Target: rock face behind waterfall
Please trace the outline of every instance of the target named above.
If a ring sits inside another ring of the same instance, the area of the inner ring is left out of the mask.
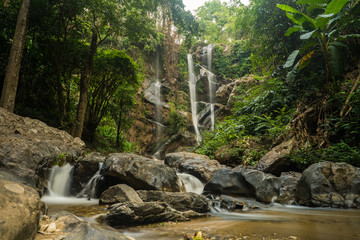
[[[176,168],[180,170],[180,172],[184,172],[192,175],[198,178],[202,181],[206,183],[210,181],[218,170],[224,167],[216,160],[211,160],[206,156],[193,153],[185,152],[178,152],[176,153],[171,153],[166,155],[165,160],[165,164],[171,167]]]
[[[360,168],[356,168],[348,164],[344,163],[321,162],[312,165],[304,171],[298,185],[297,194],[297,200],[301,205],[321,207],[333,207],[356,208],[360,208]]]
[[[9,112],[2,108],[0,108],[0,168],[0,175],[5,175],[5,171],[7,176],[3,177],[8,179],[12,176],[17,179],[30,186],[42,188],[42,186],[38,186],[39,180],[37,173],[38,168],[46,165],[50,162],[64,159],[71,160],[76,159],[82,152],[85,145],[79,138],[74,138],[65,132],[48,126],[43,122],[25,117],[21,117]]]
[[[153,160],[145,157],[133,154],[123,153],[115,153],[117,154],[112,154],[107,158],[103,167],[101,173],[105,178],[109,177],[113,179],[115,178],[120,183],[124,183],[136,189],[143,190],[158,190],[174,192],[180,191],[180,188],[175,170],[158,161]]]
[[[42,203],[36,190],[28,186],[18,183],[4,180],[0,180],[0,239],[6,239],[10,240],[21,239],[21,240],[34,239],[36,234],[41,213]]]
[[[281,203],[286,204],[291,204],[295,202],[295,193],[296,185],[300,177],[298,174],[290,175],[284,175],[280,177],[276,177],[270,174],[267,174],[260,171],[249,169],[222,169],[216,173],[213,179],[206,185],[205,184],[204,192],[217,194],[238,195],[236,196],[252,197],[264,203],[270,203],[277,200]]]

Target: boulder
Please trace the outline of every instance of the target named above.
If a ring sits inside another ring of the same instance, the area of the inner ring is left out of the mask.
[[[101,153],[96,152],[92,152],[76,160],[72,172],[72,177],[71,194],[74,195],[80,193],[93,176],[100,170],[100,166],[104,163],[107,156]]]
[[[33,239],[35,238],[38,228],[41,213],[41,209],[43,205],[40,199],[38,192],[34,189],[28,186],[15,182],[0,179],[0,239],[12,240],[23,239],[21,240]]]
[[[95,240],[99,239],[108,240],[114,240],[118,239],[127,240],[132,240],[133,238],[127,236],[115,230],[105,226],[100,226],[96,224],[85,221],[72,214],[68,212],[63,211],[57,213],[50,218],[48,216],[44,216],[40,224],[40,226],[39,235],[35,240],[45,239],[39,236],[44,235],[49,239],[81,240]]]
[[[76,159],[82,154],[85,144],[78,138],[74,138],[64,131],[59,130],[48,126],[44,123],[38,120],[22,117],[9,112],[0,107],[0,162],[1,170],[13,174],[14,178],[18,179],[25,184],[34,187],[38,187],[41,191],[47,185],[40,179],[46,179],[46,176],[38,176],[38,172],[45,166],[49,167],[57,162],[66,160],[68,161]]]
[[[196,217],[205,216],[202,214],[200,214],[193,211],[181,212],[174,209],[164,202],[147,202],[141,203],[127,202],[112,205],[110,210],[108,214],[104,217],[105,222],[111,226],[117,227],[122,226],[140,225],[144,224],[160,222],[169,221],[188,221],[190,217]]]
[[[102,193],[99,200],[99,204],[114,204],[116,203],[129,201],[132,202],[141,203],[143,202],[136,191],[132,188],[125,184],[119,184],[111,187]]]
[[[279,195],[277,199],[276,200],[277,203],[289,205],[295,204],[296,200],[296,196],[297,186],[299,181],[301,177],[301,173],[295,172],[284,172],[286,173],[281,173],[280,180],[280,184]]]
[[[197,193],[176,192],[148,191],[142,190],[136,191],[144,202],[155,202],[157,201],[161,202],[165,202],[175,209],[179,211],[185,211],[192,210],[201,213],[205,213],[209,211],[208,203],[205,197],[201,195],[195,194]]]
[[[277,176],[279,176],[282,172],[286,172],[292,169],[292,164],[289,159],[288,155],[293,147],[293,139],[290,139],[290,140],[282,142],[282,143],[272,149],[261,158],[258,163],[256,167],[264,172],[273,174]]]
[[[238,169],[223,169],[217,172],[214,177],[209,183],[205,185],[204,192],[209,193],[235,195],[247,197],[253,197],[260,201],[265,203],[269,203],[274,202],[277,198],[279,194],[280,184],[280,179],[270,174],[267,174],[257,170],[249,169]]]
[[[166,155],[165,160],[165,164],[171,167],[179,169],[180,172],[184,172],[192,175],[198,178],[202,181],[206,183],[212,179],[216,172],[223,168],[219,162],[215,160],[211,160],[206,156],[193,153],[185,152],[179,152],[175,153],[171,153]]]
[[[142,156],[126,153],[118,153],[114,154],[111,154],[106,160],[100,173],[106,178],[109,177],[118,181],[117,183],[124,183],[138,190],[158,190],[174,192],[180,191],[180,188],[175,170],[167,166],[160,161],[156,161]]]
[[[359,208],[360,208],[360,169],[348,164],[344,163],[321,162],[312,165],[303,172],[298,184],[296,198],[299,204],[308,206],[323,207]]]

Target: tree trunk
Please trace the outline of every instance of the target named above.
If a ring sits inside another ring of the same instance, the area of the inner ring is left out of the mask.
[[[27,25],[31,0],[23,0],[20,7],[16,27],[13,42],[11,49],[8,63],[5,76],[1,97],[0,102],[0,106],[6,109],[11,112],[14,110],[16,93],[17,89],[23,50],[26,38],[27,29]]]
[[[80,96],[78,105],[77,110],[77,114],[76,121],[72,130],[72,136],[81,138],[84,125],[85,116],[88,98],[88,89],[90,81],[93,68],[94,58],[95,54],[97,50],[97,31],[93,29],[92,36],[89,53],[88,55],[87,62],[84,73],[81,75],[80,84]]]

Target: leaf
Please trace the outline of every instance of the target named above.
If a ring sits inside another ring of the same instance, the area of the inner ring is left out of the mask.
[[[317,30],[319,29],[315,29],[314,31],[309,32],[305,34],[303,34],[299,37],[301,38],[299,39],[306,40],[310,38],[316,33],[317,33]]]
[[[360,38],[360,34],[347,34],[349,35],[344,35],[338,36],[340,37],[336,40],[343,40],[347,38],[351,38],[355,37],[356,38]]]
[[[335,14],[339,13],[346,4],[349,1],[347,0],[332,0],[328,5],[325,11],[325,14]]]
[[[322,4],[327,4],[328,1],[326,0],[298,0],[297,3],[298,4],[317,4],[315,5]]]
[[[334,46],[347,48],[347,45],[341,42],[332,42],[329,44]]]
[[[323,29],[329,22],[334,15],[335,14],[321,14],[320,16],[319,14],[315,20],[315,25],[318,29],[319,28]]]
[[[285,36],[289,36],[293,33],[299,31],[303,29],[301,26],[292,26],[294,27],[290,27],[285,34]]]
[[[329,48],[329,61],[331,74],[333,78],[338,79],[344,74],[344,64],[342,55],[340,50],[334,45],[330,45]]]
[[[283,67],[286,68],[291,67],[293,64],[296,58],[299,53],[299,50],[296,50],[292,52],[289,56],[286,62]]]
[[[277,4],[277,7],[287,12],[298,14],[302,15],[305,19],[313,25],[315,26],[315,21],[303,13],[302,13],[299,11],[287,5],[283,4]]]

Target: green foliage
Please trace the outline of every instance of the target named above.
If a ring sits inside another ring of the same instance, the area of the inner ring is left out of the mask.
[[[61,166],[66,162],[67,153],[62,153],[57,156],[56,157],[55,162],[56,160],[56,165]]]
[[[295,162],[300,170],[304,170],[305,169],[312,164],[323,161],[338,162],[343,162],[348,163],[357,167],[360,167],[360,147],[352,147],[347,144],[343,142],[341,142],[327,148],[317,149],[313,149],[309,147],[301,149],[289,155],[291,161]]]
[[[170,114],[168,119],[167,119],[165,123],[168,127],[167,130],[168,128],[169,135],[172,135],[177,133],[182,129],[185,127],[186,123],[184,117],[180,114],[178,110],[173,103],[169,103],[170,109]]]
[[[295,74],[308,65],[315,54],[319,53],[323,56],[323,60],[325,68],[325,81],[324,88],[325,92],[333,93],[337,89],[339,80],[341,80],[344,73],[344,60],[342,52],[346,51],[345,39],[352,37],[360,37],[360,34],[354,34],[347,32],[344,36],[347,25],[352,25],[359,16],[351,15],[352,7],[345,9],[344,7],[352,1],[344,0],[332,0],[330,3],[322,5],[315,2],[303,1],[298,2],[298,4],[306,4],[308,13],[316,16],[314,19],[290,6],[283,4],[278,4],[277,7],[285,11],[287,16],[295,25],[287,30],[285,36],[289,36],[295,32],[301,32],[300,39],[305,41],[301,49],[293,51],[289,56],[287,61],[284,66],[286,68],[293,66],[299,54],[303,55],[288,74],[288,78],[294,78]]]
[[[225,78],[233,78],[231,79],[239,78],[249,73],[251,68],[250,52],[246,50],[246,47],[243,41],[237,41],[231,48],[230,52],[225,52],[225,48],[221,45],[216,45],[214,48],[213,59],[213,63],[214,73],[218,76]]]

